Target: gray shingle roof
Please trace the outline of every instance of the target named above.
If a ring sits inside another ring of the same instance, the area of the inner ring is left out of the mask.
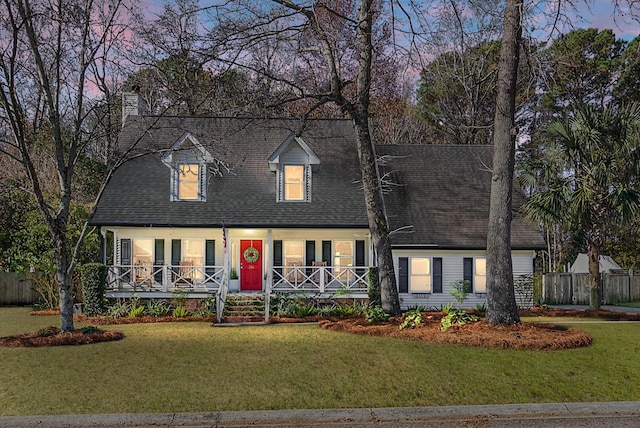
[[[227,227],[367,228],[367,220],[352,122],[345,120],[310,120],[300,136],[320,159],[319,169],[312,174],[312,202],[276,202],[276,175],[269,170],[268,157],[301,125],[298,120],[194,117],[145,117],[129,118],[120,138],[122,148],[130,147],[139,139],[134,151],[142,155],[127,162],[117,170],[99,202],[91,224],[105,226],[140,226],[219,227],[224,223]],[[442,248],[485,248],[490,188],[491,147],[480,146],[406,145],[406,146],[377,146],[378,155],[390,155],[393,159],[382,169],[390,173],[397,186],[384,198],[392,230],[412,225],[409,233],[394,233],[392,240],[394,246],[436,246]],[[170,202],[170,169],[162,163],[161,156],[186,132],[193,134],[208,152],[233,167],[233,173],[210,177],[206,202],[188,201]],[[536,228],[516,215],[512,227],[513,248],[533,249],[544,248],[544,242]],[[522,194],[514,195],[514,207],[522,203]]]
[[[486,247],[491,182],[492,146],[446,145],[386,145],[377,147],[377,156],[388,156],[389,160],[380,173],[388,173],[392,182],[390,193],[386,194],[385,200],[391,231],[398,230],[392,236],[393,246],[417,246],[464,249],[481,249]],[[514,217],[512,224],[512,245],[514,249],[541,249],[546,247],[540,232],[517,211],[524,201],[523,194],[515,188],[513,197]]]
[[[145,134],[134,150],[139,154],[149,149],[157,149],[158,153],[146,154],[127,162],[117,170],[102,197],[91,223],[97,225],[121,225],[190,226],[219,227],[223,222],[230,227],[368,227],[363,194],[357,182],[360,175],[351,122],[343,120],[312,120],[300,135],[313,151],[321,154],[321,164],[312,179],[312,202],[276,202],[276,174],[269,171],[268,160],[273,151],[301,125],[299,121],[291,120],[190,117],[137,117],[128,119],[128,123],[121,136],[121,148],[131,147],[141,133]],[[215,157],[233,167],[233,173],[210,177],[206,202],[188,201],[170,202],[170,169],[161,162],[163,152],[185,133],[190,132]]]

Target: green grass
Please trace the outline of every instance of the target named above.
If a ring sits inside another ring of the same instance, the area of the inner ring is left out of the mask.
[[[618,302],[614,304],[617,306],[629,307],[634,308],[640,308],[640,302]]]
[[[608,323],[575,324],[592,334],[595,340],[590,348],[548,352],[481,349],[461,346],[432,344],[325,331],[314,325],[273,325],[258,327],[212,328],[208,323],[178,323],[136,324],[104,327],[123,330],[127,336],[123,341],[71,347],[34,348],[0,348],[0,415],[171,412],[305,408],[331,408],[484,404],[538,402],[563,402],[640,400],[640,365],[636,362],[640,348],[640,323]],[[58,317],[32,317],[24,308],[0,308],[0,337],[58,324]]]

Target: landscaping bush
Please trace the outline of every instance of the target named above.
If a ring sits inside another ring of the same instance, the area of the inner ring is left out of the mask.
[[[88,316],[97,316],[103,313],[106,305],[104,296],[105,292],[107,269],[105,265],[98,263],[89,263],[78,267],[81,276],[81,280],[84,306],[84,314]]]
[[[363,314],[368,323],[374,324],[379,322],[386,321],[392,316],[387,312],[380,306],[374,306],[365,310]]]
[[[369,303],[371,307],[382,306],[380,285],[379,283],[378,268],[376,267],[369,267],[367,279],[368,279],[368,293]]]

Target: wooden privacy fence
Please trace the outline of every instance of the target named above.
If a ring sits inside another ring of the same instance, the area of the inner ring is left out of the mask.
[[[22,274],[10,272],[0,272],[0,306],[15,305],[33,305],[37,300],[37,294],[33,282]]]
[[[589,305],[588,273],[548,273],[543,275],[543,301],[547,304],[566,304]],[[615,270],[611,272],[601,274],[600,294],[603,304],[613,304],[617,302],[625,302],[640,301],[640,271]]]

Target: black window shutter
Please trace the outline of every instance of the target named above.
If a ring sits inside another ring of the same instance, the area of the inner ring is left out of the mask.
[[[408,257],[400,257],[399,260],[399,293],[408,293]]]
[[[216,265],[215,264],[215,240],[205,240],[205,264],[206,266],[205,271],[206,275],[213,275],[216,270],[212,267]]]
[[[120,239],[120,263],[123,267],[123,272],[127,272],[122,276],[125,281],[129,281],[131,277],[130,275],[131,271],[131,267],[132,262],[131,257],[131,239]]]
[[[154,280],[159,283],[162,283],[162,268],[160,267],[164,265],[164,239],[155,239],[154,244],[154,265],[153,269],[154,273]]]
[[[463,261],[463,280],[465,281],[469,281],[469,288],[468,292],[470,293],[473,292],[473,258],[464,258]]]
[[[331,258],[331,241],[322,241],[322,261],[327,263],[327,267],[332,265]]]
[[[305,264],[307,267],[306,271],[306,275],[310,276],[313,272],[311,267],[315,261],[315,241],[306,241],[305,246],[306,250],[305,251]]]
[[[173,239],[171,242],[171,264],[174,266],[179,266],[181,259],[181,240],[179,239]]]
[[[355,240],[355,266],[365,266],[365,240]],[[361,276],[365,273],[364,269],[356,269],[356,275]]]
[[[283,272],[282,268],[283,262],[283,244],[282,240],[273,240],[273,264],[277,273],[282,277]],[[275,282],[281,278],[274,278]]]
[[[173,239],[171,242],[171,263],[173,267],[173,272],[179,272],[179,266],[181,259],[181,239]]]
[[[442,258],[438,257],[433,257],[433,293],[442,293]]]

